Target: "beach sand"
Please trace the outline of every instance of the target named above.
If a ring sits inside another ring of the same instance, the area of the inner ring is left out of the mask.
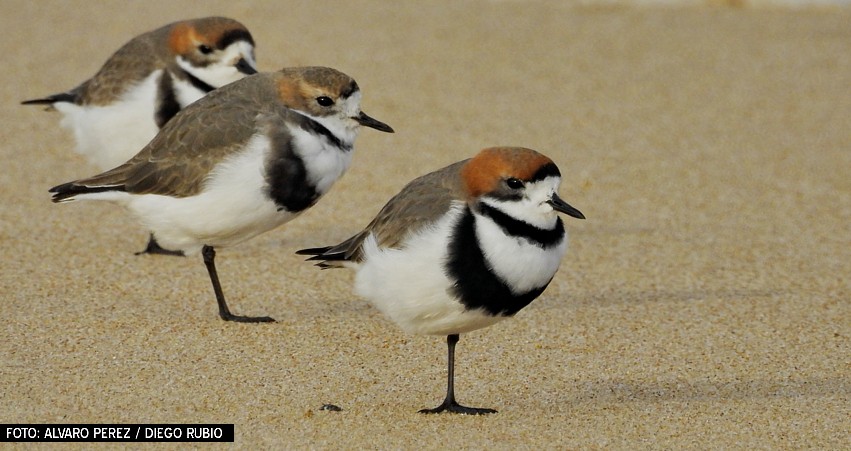
[[[261,2],[111,2],[94,7],[65,1],[3,1],[4,65],[0,87],[0,193],[0,290],[4,317],[0,332],[0,418],[6,423],[234,423],[238,448],[519,449],[848,449],[851,438],[851,9],[807,8],[570,6],[554,1],[383,2],[379,1]],[[220,321],[201,257],[133,256],[147,240],[146,231],[122,208],[106,203],[51,204],[47,188],[97,172],[73,150],[72,134],[58,126],[59,114],[18,102],[71,88],[93,74],[113,51],[133,36],[174,20],[220,14],[241,20],[254,34],[261,71],[300,65],[327,65],[351,74],[364,90],[363,110],[397,129],[394,135],[362,130],[351,170],[317,206],[293,222],[236,247],[219,250],[217,262],[224,289],[234,312],[275,317],[275,324],[233,324]],[[456,379],[459,402],[500,410],[491,416],[420,415],[417,409],[438,405],[445,391],[445,343],[442,337],[408,336],[352,292],[350,271],[320,271],[294,254],[297,249],[335,243],[357,231],[410,179],[495,145],[523,145],[552,156],[563,172],[561,196],[588,216],[586,221],[565,218],[572,242],[558,274],[543,295],[511,320],[460,337]],[[342,407],[340,413],[319,410],[326,402]]]

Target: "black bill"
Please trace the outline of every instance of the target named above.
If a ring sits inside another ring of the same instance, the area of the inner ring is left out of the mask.
[[[373,118],[369,116],[365,113],[361,112],[358,116],[354,118],[357,122],[363,126],[369,127],[381,131],[389,133],[394,133],[394,130],[388,125]]]
[[[237,62],[235,66],[238,71],[246,74],[251,75],[259,72],[247,62],[244,58],[240,58]]]
[[[554,193],[551,199],[547,203],[551,205],[555,211],[564,213],[572,217],[580,219],[585,219],[585,216],[577,209],[567,203]]]

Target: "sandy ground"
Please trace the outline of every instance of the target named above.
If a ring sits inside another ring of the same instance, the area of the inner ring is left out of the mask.
[[[384,2],[203,2],[111,2],[101,5],[3,0],[3,68],[0,86],[0,194],[0,288],[4,317],[0,332],[0,420],[19,423],[235,423],[237,448],[638,449],[646,448],[841,449],[851,441],[851,11],[833,9],[572,7],[548,1]],[[234,311],[278,318],[271,326],[222,323],[200,258],[136,257],[146,234],[122,208],[102,203],[51,204],[48,187],[96,172],[72,151],[71,134],[58,127],[59,115],[17,102],[66,89],[89,77],[129,37],[174,20],[216,14],[238,18],[254,32],[261,70],[298,65],[329,65],[355,76],[364,92],[364,110],[396,128],[394,136],[364,129],[351,170],[321,203],[297,221],[218,254],[223,285]],[[445,385],[445,344],[440,337],[407,336],[352,292],[349,271],[319,271],[292,253],[299,248],[334,243],[360,228],[407,180],[493,145],[523,145],[551,155],[565,174],[561,196],[586,213],[587,221],[567,220],[572,246],[549,290],[515,318],[462,337],[458,350],[458,397],[465,404],[499,409],[488,417],[426,416],[416,413],[441,401]],[[341,406],[341,413],[318,410],[325,402]]]

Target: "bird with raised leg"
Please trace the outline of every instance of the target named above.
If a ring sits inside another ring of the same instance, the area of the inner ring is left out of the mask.
[[[60,125],[73,133],[76,143],[76,150],[101,170],[111,169],[129,160],[152,139],[164,125],[182,109],[217,88],[256,73],[253,37],[244,25],[233,19],[222,17],[205,17],[172,23],[134,37],[111,55],[94,76],[70,90],[40,98],[23,101],[23,105],[46,105],[62,114]],[[150,233],[147,248],[135,254],[184,255],[178,250],[164,249]]]
[[[360,111],[361,91],[354,79],[334,69],[323,67],[301,67],[253,75],[214,91],[181,111],[165,125],[153,140],[125,164],[95,176],[62,184],[50,189],[55,203],[77,200],[108,200],[125,206],[143,222],[166,249],[178,250],[188,255],[201,253],[212,284],[222,320],[242,322],[272,322],[269,316],[242,316],[231,313],[224,297],[215,265],[215,249],[235,245],[290,221],[315,204],[347,170],[351,162],[355,139],[363,125],[384,132],[393,132],[392,128]]]
[[[567,247],[567,234],[558,212],[583,220],[585,216],[558,196],[562,173],[551,159],[531,149],[512,147],[487,148],[471,159],[459,162],[413,180],[388,202],[362,231],[337,245],[297,251],[322,268],[348,267],[355,269],[355,292],[369,301],[408,333],[446,336],[448,351],[447,393],[444,402],[434,409],[422,409],[422,413],[490,414],[497,410],[462,406],[455,399],[455,348],[461,334],[489,326],[514,315],[541,294],[555,275]]]

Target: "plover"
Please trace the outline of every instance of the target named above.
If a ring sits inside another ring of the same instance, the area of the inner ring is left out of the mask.
[[[23,104],[47,104],[64,114],[61,125],[74,133],[77,151],[102,170],[110,169],[129,160],[156,135],[159,129],[180,110],[212,90],[257,72],[254,54],[254,40],[246,27],[235,20],[221,17],[208,17],[173,23],[135,37],[112,55],[94,76],[71,90],[42,98],[24,101]],[[152,238],[143,253],[175,254],[179,252],[165,251]]]
[[[350,166],[355,138],[362,126],[393,133],[391,127],[365,114],[360,108],[362,94],[354,79],[334,69],[322,67],[301,67],[254,75],[218,89],[178,113],[147,146],[126,163],[96,176],[59,185],[51,189],[54,202],[91,199],[113,201],[128,207],[167,249],[180,250],[188,255],[201,252],[213,286],[222,319],[246,322],[273,321],[268,317],[239,316],[230,313],[220,286],[214,262],[215,248],[237,244],[291,220],[313,205]]]
[[[496,413],[494,409],[465,407],[456,402],[454,390],[454,350],[460,334],[489,326],[515,314],[542,293],[556,273],[567,246],[567,235],[558,212],[584,220],[583,214],[560,198],[557,193],[561,180],[560,171],[551,159],[533,150],[513,147],[487,148],[471,159],[459,162],[416,179],[389,201],[362,231],[338,245],[297,251],[324,268],[347,267],[356,269],[355,292],[369,301],[408,333],[448,336],[448,384],[445,402],[433,409],[423,409],[423,413],[450,412],[468,414]]]

